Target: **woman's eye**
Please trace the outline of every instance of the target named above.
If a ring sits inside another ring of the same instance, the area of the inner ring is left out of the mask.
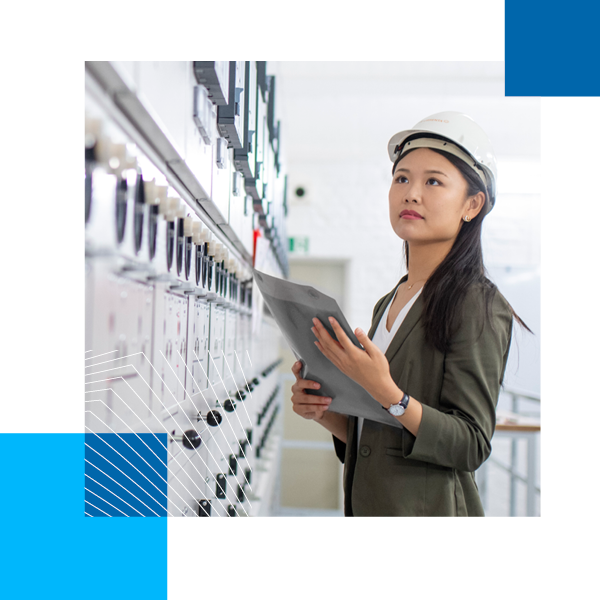
[[[430,178],[427,182],[429,184],[438,185],[440,184],[438,180],[434,178]]]
[[[405,179],[408,181],[404,175],[399,175],[401,176],[396,178],[396,183],[405,183],[401,180]],[[430,181],[434,181],[437,185],[440,185],[440,182],[432,177],[430,177],[427,181],[428,184]]]

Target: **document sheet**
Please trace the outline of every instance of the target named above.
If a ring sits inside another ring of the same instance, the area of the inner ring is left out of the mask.
[[[359,417],[401,428],[399,421],[391,415],[361,386],[338,369],[317,347],[314,343],[317,339],[311,330],[313,317],[318,318],[333,339],[337,338],[327,317],[333,316],[337,321],[353,344],[364,351],[363,347],[354,334],[335,299],[310,286],[295,283],[269,275],[254,269],[254,280],[283,335],[297,359],[302,361],[303,365],[300,375],[303,379],[314,380],[322,385],[318,390],[306,390],[307,393],[331,397],[330,411]]]

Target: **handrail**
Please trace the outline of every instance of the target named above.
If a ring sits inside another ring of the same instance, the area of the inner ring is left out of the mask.
[[[523,399],[540,403],[540,396],[531,393],[509,388],[501,391],[510,396],[512,401],[511,413],[506,413],[514,418],[514,424],[502,423],[502,419],[498,419],[496,433],[500,435],[506,435],[511,437],[510,452],[510,464],[507,465],[493,456],[489,456],[489,461],[502,469],[510,475],[510,516],[516,516],[516,485],[517,481],[525,483],[527,487],[527,508],[526,513],[529,517],[534,515],[535,494],[541,494],[540,487],[535,484],[538,456],[537,458],[536,441],[535,436],[539,435],[540,428],[539,415],[519,411],[519,400]],[[517,471],[517,439],[523,437],[527,439],[527,471],[525,477]],[[487,479],[485,466],[481,474],[483,482]],[[535,418],[530,419],[526,418],[528,414]],[[484,488],[484,498],[486,493]]]
[[[514,397],[516,396],[520,398],[537,402],[540,402],[540,396],[536,394],[532,394],[531,392],[524,392],[519,390],[515,388],[509,388],[505,389],[501,389],[500,392],[505,393]]]

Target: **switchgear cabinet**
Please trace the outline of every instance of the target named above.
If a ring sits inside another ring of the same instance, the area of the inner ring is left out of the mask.
[[[259,489],[273,489],[263,481],[275,476],[276,461],[266,462],[260,451],[273,431],[281,398],[278,370],[280,333],[269,315],[258,314],[252,281],[255,229],[269,241],[269,252],[261,268],[283,278],[288,276],[285,231],[285,174],[278,146],[280,128],[274,114],[274,80],[265,74],[265,62],[245,61],[129,62],[86,62],[85,85],[85,472],[85,514],[91,516],[255,516],[268,513],[269,498],[261,497]]]

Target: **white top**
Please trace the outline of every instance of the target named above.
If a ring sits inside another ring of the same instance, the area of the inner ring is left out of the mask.
[[[406,315],[421,292],[422,287],[402,309],[395,320],[390,331],[387,330],[387,319],[390,308],[393,303],[397,293],[397,290],[391,302],[389,302],[384,313],[381,318],[373,337],[372,341],[384,354],[398,330]],[[357,444],[359,444],[364,419],[358,416],[358,431]]]

